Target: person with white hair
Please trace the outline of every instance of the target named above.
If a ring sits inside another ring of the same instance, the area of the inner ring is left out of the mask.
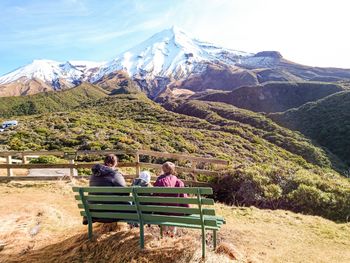
[[[151,179],[151,175],[149,171],[142,171],[139,176],[139,177],[134,179],[132,183],[132,186],[141,187],[152,187],[152,185],[150,183]],[[138,223],[129,223],[130,228],[137,227],[139,227]],[[140,196],[147,196],[150,194],[140,194]],[[142,212],[146,214],[149,212]],[[141,203],[144,205],[147,203]],[[148,226],[150,227],[149,223]]]
[[[151,175],[149,171],[142,171],[139,176],[139,177],[133,180],[132,185],[132,186],[136,186],[147,187],[151,186],[150,183],[151,179]]]

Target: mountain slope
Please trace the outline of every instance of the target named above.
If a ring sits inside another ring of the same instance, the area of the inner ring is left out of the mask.
[[[213,124],[221,126],[223,130],[229,131],[232,128],[245,130],[243,134],[251,131],[254,135],[293,153],[301,156],[308,161],[323,166],[329,166],[332,162],[333,168],[342,170],[346,168],[336,156],[328,154],[328,157],[325,158],[325,152],[312,144],[312,142],[299,134],[292,132],[288,129],[284,129],[267,118],[257,113],[252,112],[222,103],[210,102],[209,103],[195,100],[186,100],[188,101],[167,102],[164,106],[170,110],[179,113],[204,119]]]
[[[314,101],[340,91],[344,91],[344,88],[337,84],[314,82],[300,82],[296,83],[286,82],[269,82],[262,85],[238,88],[230,92],[210,92],[209,94],[197,95],[191,97],[206,101],[212,101],[223,102],[242,108],[258,112],[277,112],[284,111],[288,109],[298,107],[307,102]]]
[[[9,96],[31,95],[52,90],[56,91],[74,87],[80,84],[83,80],[88,80],[93,72],[102,64],[100,63],[84,61],[68,61],[64,63],[56,61],[43,59],[41,60],[34,60],[32,63],[20,68],[0,77],[0,97]]]
[[[292,109],[282,113],[270,114],[269,117],[278,123],[293,130],[298,130],[327,148],[342,159],[345,162],[350,166],[350,143],[348,139],[350,136],[350,91],[344,91],[329,96],[315,102],[308,103],[296,109]]]
[[[88,101],[75,108],[65,112],[54,112],[36,115],[15,117],[19,122],[19,126],[0,132],[0,144],[8,146],[10,150],[63,150],[78,149],[82,150],[101,149],[149,149],[157,151],[179,152],[210,157],[219,157],[230,161],[233,165],[220,178],[225,179],[222,191],[227,191],[226,186],[232,185],[231,192],[227,197],[236,196],[237,205],[254,205],[267,208],[280,208],[320,215],[334,219],[344,220],[348,212],[350,188],[349,182],[331,169],[332,159],[327,153],[303,137],[276,125],[257,114],[239,110],[235,114],[238,118],[232,116],[220,117],[220,107],[213,105],[210,110],[198,108],[200,113],[208,111],[208,116],[198,114],[198,118],[170,112],[155,103],[142,94],[123,94]],[[199,176],[200,180],[216,182],[219,178]],[[130,160],[131,156],[121,156],[122,160]],[[189,165],[184,160],[181,165]],[[231,198],[224,202],[231,203]],[[229,109],[225,114],[231,114]]]
[[[81,103],[85,103],[90,100],[95,100],[107,96],[107,92],[99,87],[86,83],[85,83],[77,87],[59,92],[53,92],[53,91],[22,97],[0,97],[0,116],[4,118],[7,117],[25,115],[30,115],[43,113],[70,110],[79,107]]]
[[[324,167],[333,167],[341,170],[343,166],[337,159],[315,146],[306,138],[281,127],[259,114],[220,103],[208,103],[194,100],[169,102],[163,106],[168,109],[181,114],[174,113],[166,110],[159,105],[146,98],[142,93],[133,93],[127,92],[121,95],[108,96],[105,91],[97,87],[88,84],[84,84],[76,88],[60,92],[52,92],[21,97],[0,98],[0,112],[1,116],[13,118],[15,116],[55,112],[71,112],[70,114],[81,114],[82,119],[93,119],[99,117],[107,122],[113,122],[114,117],[118,120],[130,120],[136,124],[143,123],[157,126],[162,125],[177,127],[187,129],[203,129],[211,134],[213,132],[221,132],[240,137],[238,141],[232,140],[234,144],[238,143],[240,149],[244,145],[242,149],[245,155],[254,156],[252,160],[266,160],[253,152],[260,152],[255,146],[261,144],[266,148],[276,147],[275,151],[283,151],[282,157],[287,160],[294,159],[296,163],[308,165],[300,157],[311,163]],[[203,151],[194,146],[169,148],[160,147],[155,144],[151,146],[153,150],[196,152],[203,154],[210,154],[210,150]],[[234,161],[246,164],[246,158],[238,155]],[[133,86],[121,88],[125,92]],[[113,147],[106,141],[105,147]],[[67,147],[59,143],[56,147]],[[148,136],[141,135],[145,140]],[[184,146],[186,140],[182,139]],[[222,141],[227,141],[223,136]]]
[[[275,51],[263,51],[259,52],[253,56],[247,57],[241,60],[240,66],[244,68],[251,69],[260,69],[267,68],[271,70],[278,75],[285,75],[286,73],[290,76],[304,80],[311,81],[323,81],[328,82],[337,81],[350,78],[350,69],[330,68],[312,67],[295,63],[283,58],[279,52]],[[264,76],[261,76],[261,82],[272,80],[273,79],[265,79]]]

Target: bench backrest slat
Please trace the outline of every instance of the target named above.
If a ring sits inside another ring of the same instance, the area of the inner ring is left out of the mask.
[[[209,195],[213,194],[213,192],[212,188],[206,187],[195,188],[185,187],[181,188],[165,187],[138,187],[136,188],[135,189],[137,194],[148,194],[152,193],[157,194],[175,194],[173,193],[180,194],[198,194],[198,188],[201,194],[202,195]]]
[[[106,202],[132,202],[133,200],[132,196],[126,196],[108,195],[86,195],[85,198],[87,201]],[[81,200],[80,196],[76,194],[75,199],[77,200]]]
[[[136,209],[135,205],[131,205],[115,204],[88,204],[89,209],[92,210],[100,210],[119,211],[136,211]],[[85,209],[84,208],[83,204],[78,204],[78,208],[83,209]]]
[[[152,193],[161,194],[197,194],[198,189],[200,189],[200,194],[203,195],[209,195],[213,194],[213,192],[212,188],[208,187],[191,188],[189,187],[178,188],[166,187],[134,187],[134,191],[138,194],[148,194]],[[83,192],[90,193],[132,193],[133,189],[133,187],[73,187],[73,191],[78,192],[80,188],[81,190],[82,188]]]
[[[176,204],[198,204],[198,202],[197,198],[192,198],[174,197],[170,197],[146,196],[139,196],[139,202],[142,203],[155,203],[159,204],[163,203],[165,204],[169,203]],[[201,200],[203,205],[214,205],[214,203],[213,199],[204,198]]]
[[[79,192],[79,189],[83,189],[81,190],[85,193],[124,193],[124,194],[129,193],[129,194],[132,193],[132,187],[73,187],[73,192]]]
[[[98,218],[118,219],[133,220],[138,220],[138,214],[136,213],[123,213],[105,212],[90,212],[91,217]],[[85,211],[81,211],[80,213],[82,216],[86,216],[86,212]]]

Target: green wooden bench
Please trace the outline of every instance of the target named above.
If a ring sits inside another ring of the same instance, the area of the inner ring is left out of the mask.
[[[214,250],[216,247],[216,233],[225,222],[223,218],[215,215],[215,210],[207,207],[214,205],[214,201],[204,196],[213,194],[213,189],[204,187],[194,188],[185,187],[181,188],[151,187],[73,187],[73,191],[76,192],[75,199],[79,201],[78,207],[81,209],[80,214],[88,219],[88,235],[91,240],[93,231],[92,227],[93,221],[100,219],[114,219],[120,221],[131,223],[138,223],[140,226],[140,248],[144,249],[144,225],[150,224],[162,226],[172,226],[188,228],[201,229],[202,239],[202,256],[205,257],[205,233],[207,229],[213,231],[213,240]],[[179,197],[172,197],[152,196],[155,194],[173,194],[176,196],[179,194],[189,194],[188,198]],[[190,204],[191,208],[170,205],[168,204]]]

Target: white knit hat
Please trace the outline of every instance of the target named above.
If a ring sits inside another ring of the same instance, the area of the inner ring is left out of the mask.
[[[148,183],[150,183],[151,177],[151,175],[149,171],[142,171],[139,176],[139,178],[143,180]]]

